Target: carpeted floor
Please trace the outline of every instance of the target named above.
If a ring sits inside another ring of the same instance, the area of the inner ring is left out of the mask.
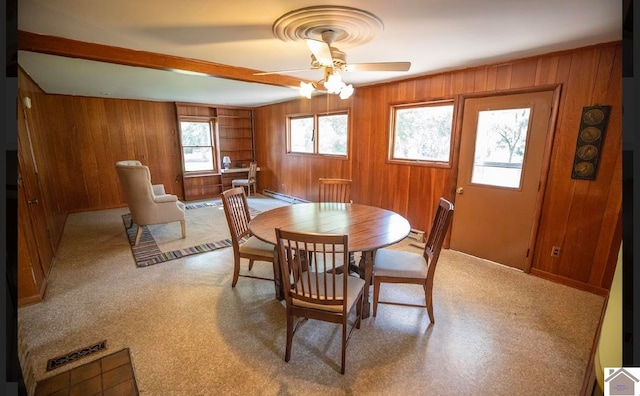
[[[94,354],[89,361],[129,347],[139,393],[151,395],[324,395],[377,394],[566,395],[579,393],[604,300],[597,296],[450,250],[443,250],[435,277],[434,294],[435,325],[431,325],[424,309],[381,305],[377,317],[365,319],[348,344],[345,376],[340,374],[340,332],[336,325],[308,320],[294,337],[291,362],[284,362],[285,316],[283,304],[275,299],[272,282],[243,278],[231,289],[233,250],[221,249],[143,268],[133,266],[131,252],[121,219],[127,208],[70,214],[50,276],[44,302],[19,309],[20,348],[27,386],[86,363],[83,358],[47,373],[47,360],[104,339],[108,348]],[[382,285],[381,298],[421,302],[423,294],[420,286]],[[250,205],[259,210],[284,205],[281,201],[252,196]],[[269,263],[256,263],[252,272],[267,276],[273,271]],[[394,248],[420,252],[405,241]]]

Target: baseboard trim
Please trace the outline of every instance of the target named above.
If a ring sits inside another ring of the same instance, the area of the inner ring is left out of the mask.
[[[608,296],[609,290],[604,288],[582,282],[572,279],[542,271],[536,268],[532,268],[530,274],[558,283],[595,294],[602,296]]]

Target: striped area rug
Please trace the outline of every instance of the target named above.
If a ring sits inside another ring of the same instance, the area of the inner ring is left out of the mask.
[[[191,255],[207,252],[232,246],[231,239],[225,239],[215,242],[208,243],[177,250],[162,252],[157,245],[147,226],[143,227],[140,243],[136,246],[133,245],[137,231],[137,226],[135,223],[131,228],[126,228],[130,224],[131,218],[130,213],[122,215],[123,222],[131,245],[132,253],[137,267],[144,267]]]
[[[201,202],[197,203],[187,204],[185,206],[186,209],[195,209],[205,207],[217,207],[222,205],[223,204],[219,201],[214,202],[208,201],[206,202]]]
[[[147,226],[143,227],[142,234],[138,246],[133,245],[138,227],[135,223],[131,228],[127,228],[131,221],[131,213],[122,215],[123,222],[131,247],[132,253],[137,267],[144,267],[188,256],[212,251],[223,248],[232,247],[232,242],[230,238],[223,239],[215,242],[206,243],[181,249],[164,252],[160,250],[152,234]],[[214,201],[198,202],[185,205],[185,209],[195,209],[207,207],[219,207],[223,205],[219,199]],[[251,217],[253,217],[261,212],[249,206]]]

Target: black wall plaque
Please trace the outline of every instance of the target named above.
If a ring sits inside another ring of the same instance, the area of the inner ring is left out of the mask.
[[[574,179],[589,180],[595,180],[597,174],[602,145],[610,112],[611,106],[584,106],[582,113],[581,122],[576,145],[576,149],[571,177]]]

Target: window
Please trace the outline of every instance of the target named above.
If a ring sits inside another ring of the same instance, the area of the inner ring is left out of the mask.
[[[314,154],[340,156],[347,156],[348,150],[348,113],[332,113],[334,114],[303,116],[290,116],[288,122],[289,126],[287,140],[288,144],[287,153],[295,153]]]
[[[314,117],[302,117],[300,118],[290,118],[290,152],[309,153],[314,153]]]
[[[450,100],[446,102],[425,103],[417,104],[392,106],[392,133],[389,151],[389,160],[400,162],[412,162],[419,161],[448,164],[450,160],[452,139],[453,111],[453,104]]]
[[[181,138],[181,142],[183,153],[184,172],[198,172],[215,171],[216,167],[215,154],[215,149],[212,124],[211,120],[186,120],[184,119],[180,121]]]
[[[522,170],[524,159],[531,112],[531,108],[521,108],[517,109],[479,111],[478,116],[474,162],[471,183],[513,188],[520,188],[522,176]]]

